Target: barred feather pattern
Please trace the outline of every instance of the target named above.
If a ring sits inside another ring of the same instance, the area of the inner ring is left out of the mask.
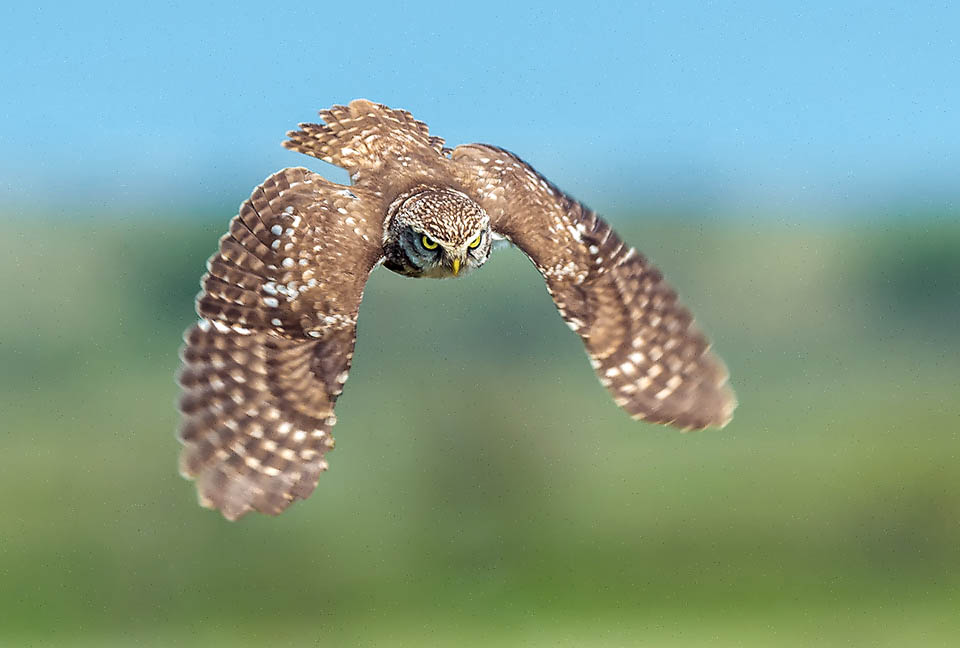
[[[419,178],[425,171],[434,177],[441,176],[444,140],[430,135],[426,124],[415,119],[405,110],[392,109],[374,102],[358,99],[346,106],[338,105],[318,112],[324,124],[306,123],[299,124],[300,130],[287,132],[288,140],[283,143],[286,148],[312,156],[345,169],[350,173],[355,184],[389,192],[393,183],[401,183],[404,176]]]
[[[334,407],[350,368],[356,336],[356,318],[366,279],[380,258],[381,205],[378,198],[359,189],[338,186],[303,168],[286,169],[268,178],[241,207],[207,266],[196,308],[201,320],[186,332],[179,381],[182,387],[181,472],[196,481],[201,505],[220,510],[227,519],[235,519],[252,510],[278,515],[294,500],[306,498],[315,488],[320,473],[327,469],[326,453],[333,448]]]
[[[563,193],[523,161],[507,151],[487,145],[463,145],[451,151],[462,183],[490,216],[492,228],[516,244],[529,257],[546,280],[547,288],[567,325],[580,336],[600,381],[610,392],[615,402],[635,418],[673,425],[685,430],[727,425],[737,404],[723,363],[710,349],[709,343],[659,271],[632,247],[626,246],[609,225],[596,214]]]

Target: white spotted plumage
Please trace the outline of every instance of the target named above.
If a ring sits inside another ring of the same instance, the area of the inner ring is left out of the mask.
[[[449,149],[408,113],[362,100],[320,111],[324,124],[301,124],[283,145],[347,169],[352,185],[337,185],[304,168],[285,169],[268,178],[243,204],[207,265],[196,307],[201,319],[186,332],[181,373],[181,470],[197,482],[199,501],[233,520],[253,510],[274,515],[313,492],[333,445],[334,405],[348,378],[356,335],[356,318],[367,276],[378,264],[411,276],[454,276],[462,269],[481,267],[496,241],[511,241],[534,262],[566,323],[584,342],[591,365],[616,402],[633,417],[689,429],[725,425],[736,406],[725,369],[659,272],[595,214],[563,193],[516,156],[497,147],[475,144]],[[410,232],[431,237],[433,248],[418,250]]]

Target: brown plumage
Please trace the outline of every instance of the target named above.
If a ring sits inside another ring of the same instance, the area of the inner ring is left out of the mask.
[[[489,256],[493,237],[507,238],[522,250],[541,272],[563,318],[582,339],[599,378],[618,404],[635,417],[688,429],[726,425],[736,405],[725,368],[661,274],[593,212],[561,192],[520,159],[501,148],[476,144],[447,149],[407,112],[361,100],[320,112],[325,124],[302,124],[283,146],[344,167],[351,174],[352,186],[337,185],[303,168],[284,169],[267,179],[243,205],[207,266],[196,308],[201,320],[187,331],[182,356],[182,473],[196,479],[201,503],[235,519],[252,510],[276,514],[313,491],[333,443],[334,405],[347,378],[356,336],[356,318],[367,276],[377,264],[413,277],[448,277],[482,266]]]

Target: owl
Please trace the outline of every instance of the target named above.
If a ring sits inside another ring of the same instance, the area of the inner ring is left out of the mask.
[[[335,404],[347,380],[356,338],[358,310],[369,274],[379,265],[407,277],[454,278],[478,270],[488,261],[495,241],[504,240],[520,249],[540,272],[561,316],[584,343],[592,367],[615,401],[634,418],[690,430],[727,424],[736,405],[727,370],[658,270],[626,243],[594,212],[568,196],[514,154],[492,145],[472,144],[449,148],[408,112],[363,100],[319,112],[324,124],[300,124],[283,146],[346,169],[352,184],[338,185],[305,168],[285,168],[266,179],[240,207],[207,267],[195,306],[200,320],[186,331],[181,356],[181,473],[196,482],[200,503],[234,520],[253,510],[275,516],[314,491],[334,444]]]

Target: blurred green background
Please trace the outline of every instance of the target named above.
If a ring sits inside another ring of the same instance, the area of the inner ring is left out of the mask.
[[[15,646],[887,646],[960,646],[960,83],[960,4],[927,1],[691,2],[418,3],[92,2],[7,3],[0,15],[0,626],[0,647]],[[253,515],[234,525],[197,506],[194,487],[177,475],[176,356],[207,256],[249,190],[280,167],[306,165],[341,183],[347,174],[279,147],[285,132],[325,107],[362,97],[409,110],[451,145],[483,141],[513,150],[560,187],[607,217],[623,237],[661,266],[729,365],[741,405],[726,430],[689,434],[629,420],[595,379],[578,339],[562,324],[535,270],[517,250],[500,250],[481,271],[456,281],[410,281],[378,269],[363,302],[353,372],[338,406],[337,447],[314,495],[276,519]]]
[[[680,290],[730,365],[741,406],[728,429],[689,434],[633,421],[616,408],[593,376],[578,340],[561,322],[532,265],[516,250],[500,250],[482,271],[456,281],[410,281],[380,270],[373,274],[361,312],[355,367],[338,407],[337,448],[315,494],[276,519],[253,515],[233,524],[196,505],[193,486],[176,475],[176,354],[180,333],[191,322],[198,277],[228,214],[200,212],[160,221],[146,216],[18,222],[0,245],[2,295],[0,501],[4,512],[0,553],[0,643],[7,645],[754,645],[953,645],[960,634],[960,505],[958,439],[960,231],[955,214],[923,215],[923,224],[762,224],[718,218],[708,222],[640,212],[610,215],[625,238],[650,254]]]

